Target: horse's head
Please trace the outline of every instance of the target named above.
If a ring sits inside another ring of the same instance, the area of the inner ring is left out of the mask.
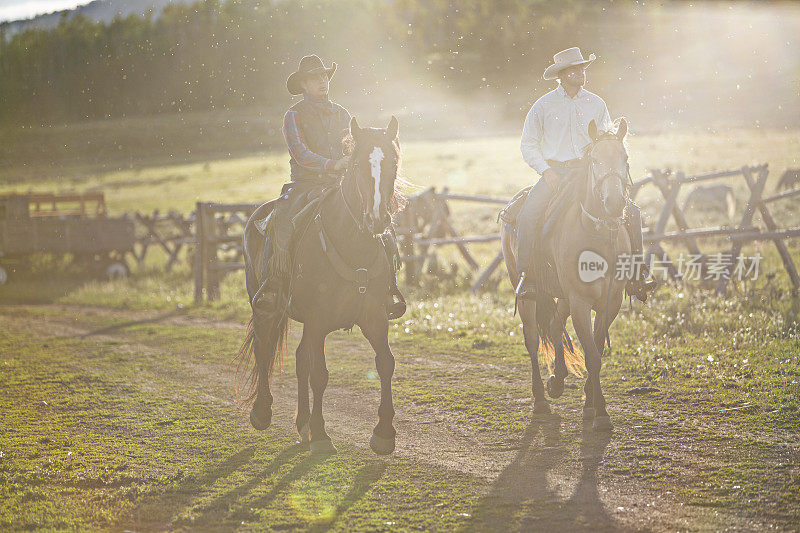
[[[588,126],[589,136],[592,142],[587,151],[589,181],[592,193],[602,207],[607,217],[614,218],[622,216],[628,194],[628,180],[629,174],[628,155],[623,141],[627,131],[627,122],[623,117],[616,132],[606,132],[598,131],[596,123],[593,119]]]
[[[355,117],[351,118],[350,129],[353,143],[350,179],[355,180],[356,189],[358,193],[362,219],[361,224],[373,234],[383,233],[388,227],[391,221],[390,213],[391,203],[395,193],[394,187],[400,161],[400,150],[397,138],[399,125],[397,120],[393,115],[387,128],[360,128]]]

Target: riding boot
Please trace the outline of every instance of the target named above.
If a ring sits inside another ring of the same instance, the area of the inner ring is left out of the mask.
[[[290,265],[289,252],[292,227],[287,215],[288,203],[286,198],[282,197],[269,217],[265,239],[265,245],[259,277],[261,284],[252,302],[253,308],[265,313],[283,312],[288,296],[288,282]]]
[[[261,284],[251,303],[254,311],[264,315],[270,316],[275,315],[284,311],[288,297],[288,279],[284,276],[270,270],[268,266],[270,263],[270,258],[273,252],[269,237],[267,237],[266,247],[264,251],[260,278]]]
[[[629,282],[626,288],[627,292],[643,302],[647,301],[648,293],[654,291],[658,284],[657,281],[652,277],[643,255],[643,239],[642,232],[641,211],[637,205],[629,201],[626,207],[624,221],[631,242],[632,256],[635,264],[638,268],[634,268],[634,277]]]
[[[541,177],[529,192],[517,218],[517,237],[516,242],[517,246],[516,263],[520,277],[515,292],[517,299],[533,298],[535,294],[535,277],[533,271],[532,255],[534,244],[541,236],[540,234],[545,211],[552,195],[552,188]]]

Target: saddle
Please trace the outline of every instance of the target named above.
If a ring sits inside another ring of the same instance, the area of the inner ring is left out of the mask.
[[[586,178],[577,172],[571,172],[560,180],[545,209],[545,214],[540,220],[540,224],[534,231],[535,239],[533,249],[532,266],[537,278],[536,287],[543,287],[546,292],[556,297],[560,296],[562,292],[560,288],[556,271],[553,265],[554,259],[549,252],[550,247],[546,245],[552,237],[553,230],[565,216],[571,206],[578,202],[582,193],[582,184],[581,180]],[[500,213],[498,218],[504,222],[515,237],[518,236],[518,230],[517,219],[524,203],[533,186],[531,185],[520,190]]]
[[[325,244],[329,242],[319,216],[324,201],[333,194],[339,192],[339,185],[329,185],[321,189],[313,188],[298,195],[288,207],[292,231],[288,248],[284,250],[275,248],[275,239],[270,239],[273,250],[267,267],[270,272],[287,277],[291,271],[297,246],[304,236],[313,227],[318,232],[327,258],[338,275],[347,281],[353,282],[360,294],[364,294],[370,278],[377,276],[383,272],[383,265],[388,264],[389,280],[388,294],[390,301],[387,307],[387,314],[390,319],[400,318],[406,312],[406,302],[397,285],[396,273],[401,264],[400,257],[393,230],[380,235],[379,241],[384,252],[370,268],[352,268],[336,251],[333,247]],[[254,225],[261,235],[265,236],[275,231],[279,221],[275,220],[275,205],[264,218],[255,220]],[[288,201],[288,183],[282,191],[281,197],[278,201]],[[291,294],[287,294],[285,299],[289,302]]]

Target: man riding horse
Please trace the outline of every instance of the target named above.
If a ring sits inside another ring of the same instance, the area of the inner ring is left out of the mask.
[[[547,68],[543,75],[545,80],[559,79],[559,86],[538,99],[527,114],[521,140],[521,151],[525,162],[540,174],[541,178],[530,190],[517,217],[517,270],[521,274],[516,290],[519,299],[531,298],[535,293],[532,253],[534,242],[539,238],[549,202],[563,179],[574,170],[585,167],[584,152],[591,142],[588,133],[588,125],[593,120],[602,131],[612,130],[612,122],[606,105],[602,98],[584,89],[586,78],[585,70],[596,58],[593,53],[585,60],[578,47],[559,51],[554,57],[554,63]],[[636,205],[629,201],[625,210],[625,225],[631,240],[633,257],[640,257],[643,251],[641,213]],[[628,292],[642,301],[646,300],[648,292],[655,288],[656,282],[649,275],[646,265],[641,265],[637,277],[631,280],[627,288]]]
[[[325,428],[322,406],[329,373],[326,365],[325,340],[328,333],[357,326],[373,347],[381,391],[378,419],[369,444],[378,455],[392,454],[395,447],[394,409],[390,384],[396,363],[388,341],[389,320],[401,317],[407,306],[395,283],[398,254],[390,223],[402,200],[395,186],[401,161],[398,120],[392,115],[387,128],[361,128],[345,109],[329,101],[326,94],[336,64],[327,69],[317,56],[307,56],[286,83],[290,93],[305,95],[284,117],[284,133],[291,157],[291,182],[284,186],[281,197],[257,207],[245,226],[242,247],[245,266],[245,281],[252,311],[238,356],[237,383],[245,383],[249,393],[245,401],[253,401],[249,419],[256,430],[264,430],[271,426],[273,398],[269,381],[277,361],[282,357],[290,319],[303,324],[302,337],[296,350],[297,404],[295,423],[301,442],[308,444],[312,453],[332,453],[336,451]],[[313,394],[313,404],[309,400],[309,387]]]
[[[256,302],[263,309],[280,309],[287,292],[291,261],[290,248],[294,231],[293,219],[310,201],[319,196],[322,190],[336,184],[350,161],[350,156],[344,154],[342,141],[349,130],[351,116],[345,108],[329,100],[328,96],[330,80],[336,69],[336,62],[326,68],[319,56],[311,55],[302,58],[296,71],[289,76],[286,83],[289,93],[293,95],[303,94],[303,98],[286,112],[283,122],[283,132],[290,156],[291,181],[284,186],[268,223],[267,244],[263,260],[261,278],[263,283]]]

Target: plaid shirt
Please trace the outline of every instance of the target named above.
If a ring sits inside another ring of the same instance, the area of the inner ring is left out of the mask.
[[[290,108],[284,116],[283,125],[283,134],[291,156],[300,166],[313,172],[324,173],[333,172],[335,161],[314,152],[308,146],[302,130],[298,125],[298,112]],[[350,116],[347,111],[327,100],[323,102],[311,102],[318,107],[323,107],[323,117],[328,116],[327,125],[330,127],[337,109],[341,109],[346,116],[345,124],[349,123]],[[326,103],[330,110],[325,109]],[[303,98],[309,100],[307,96]]]

